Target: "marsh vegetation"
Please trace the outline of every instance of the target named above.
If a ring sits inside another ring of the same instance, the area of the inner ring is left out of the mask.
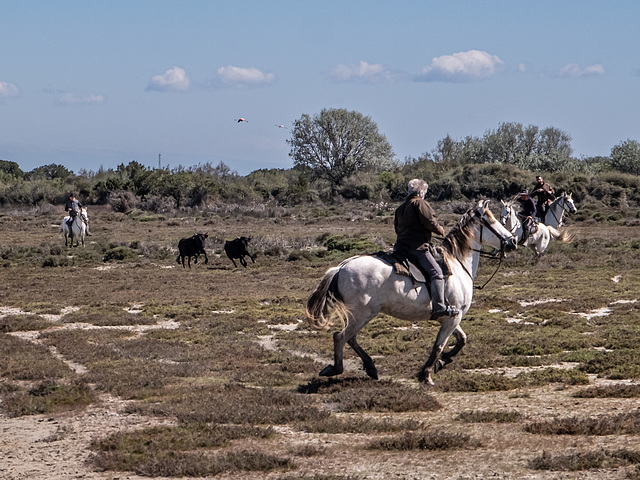
[[[521,249],[508,257],[487,287],[475,292],[473,306],[462,322],[470,342],[454,362],[435,376],[436,387],[421,386],[415,378],[437,333],[438,324],[402,321],[382,315],[362,330],[360,343],[374,356],[381,380],[369,380],[352,352],[346,352],[345,374],[330,380],[316,375],[332,357],[331,332],[312,332],[304,321],[304,303],[327,268],[352,255],[387,249],[393,242],[393,204],[346,200],[332,205],[255,209],[174,211],[153,217],[138,210],[115,212],[109,205],[92,207],[92,237],[85,248],[65,248],[59,229],[61,213],[52,209],[6,209],[0,213],[0,421],[4,429],[3,446],[14,454],[3,472],[12,477],[62,479],[78,471],[86,478],[107,479],[119,476],[317,479],[444,478],[494,477],[503,478],[640,478],[638,403],[640,371],[640,272],[638,211],[604,206],[584,208],[566,221],[577,237],[569,244],[553,243],[540,259]],[[176,262],[178,240],[197,232],[208,232],[207,248],[210,260],[183,270]],[[251,234],[250,252],[257,254],[256,263],[235,269],[221,250],[225,240]],[[29,461],[28,449],[73,449],[76,457],[46,468]],[[461,202],[434,204],[447,231],[460,217]],[[477,282],[481,284],[492,274],[496,264],[483,260]]]

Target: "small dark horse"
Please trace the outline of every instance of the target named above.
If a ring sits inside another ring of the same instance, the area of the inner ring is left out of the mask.
[[[239,259],[240,263],[245,267],[248,265],[244,257],[247,256],[255,263],[255,255],[252,256],[247,249],[248,243],[252,238],[243,236],[235,239],[231,241],[226,241],[224,247],[225,252],[227,256],[233,263],[237,269],[237,265],[234,259]]]
[[[205,241],[208,236],[207,233],[197,233],[189,238],[184,238],[180,240],[178,244],[179,254],[176,260],[178,263],[182,263],[183,269],[185,266],[185,259],[186,257],[189,268],[190,268],[191,258],[193,255],[195,264],[197,262],[199,254],[203,254],[205,258],[205,264],[208,264],[208,258],[204,249]]]

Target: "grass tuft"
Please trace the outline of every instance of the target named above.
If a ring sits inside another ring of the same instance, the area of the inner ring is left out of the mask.
[[[577,471],[595,469],[611,469],[640,463],[640,451],[629,450],[625,449],[611,450],[602,449],[597,451],[579,452],[568,454],[554,455],[545,451],[542,455],[531,460],[529,463],[530,468],[537,470],[568,471]]]
[[[456,420],[468,423],[513,423],[518,422],[523,419],[523,415],[519,412],[515,411],[487,411],[473,410],[475,411],[463,412],[455,416]]]
[[[553,435],[640,435],[640,411],[627,412],[616,415],[605,415],[593,418],[591,417],[570,417],[532,422],[525,426],[525,430],[532,434]]]
[[[368,446],[369,449],[390,450],[398,450],[402,451],[413,450],[445,450],[467,448],[477,448],[481,445],[478,441],[472,440],[469,435],[458,433],[453,433],[437,431],[431,432],[410,432],[395,436],[388,437],[371,441]]]
[[[596,386],[587,388],[574,393],[573,396],[579,398],[629,398],[640,397],[640,384],[612,384],[614,385]]]
[[[334,403],[337,410],[344,412],[356,412],[365,411],[388,412],[429,411],[439,410],[443,407],[433,396],[426,393],[426,387],[416,388],[388,380],[376,381],[365,379],[349,378],[345,379],[331,379],[324,381],[315,379],[308,385],[299,387],[299,391],[305,393],[330,393],[329,402]]]

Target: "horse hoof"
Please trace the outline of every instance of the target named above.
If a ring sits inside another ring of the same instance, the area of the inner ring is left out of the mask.
[[[342,369],[336,369],[333,365],[329,365],[323,369],[319,374],[319,376],[333,376],[338,375],[342,373]]]
[[[369,368],[365,369],[367,375],[371,378],[375,380],[378,380],[378,373],[376,368]]]
[[[418,375],[418,381],[425,384],[433,386],[436,384],[432,380],[430,372],[427,370],[421,370]]]

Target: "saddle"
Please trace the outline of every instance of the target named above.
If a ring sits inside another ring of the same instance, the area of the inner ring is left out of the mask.
[[[395,251],[380,251],[370,255],[379,259],[392,266],[395,273],[411,278],[414,283],[419,283],[430,284],[430,279],[424,271],[413,261],[411,257],[401,252]],[[444,276],[446,277],[451,275],[451,271],[446,261],[440,252],[436,247],[432,247],[431,252],[441,268]]]
[[[527,241],[530,236],[535,234],[538,230],[538,223],[532,217],[528,217],[523,221],[522,226],[523,234],[521,239],[519,243],[522,245]]]

